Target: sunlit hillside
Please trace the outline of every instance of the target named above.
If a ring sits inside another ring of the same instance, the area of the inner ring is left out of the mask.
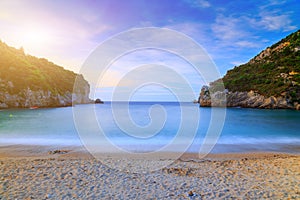
[[[2,107],[27,107],[35,105],[40,106],[70,105],[72,101],[72,95],[74,82],[77,74],[71,71],[65,69],[43,58],[39,58],[25,54],[23,48],[18,49],[8,46],[4,42],[0,42],[0,103],[4,103]],[[82,81],[82,90],[77,92],[88,96],[89,88],[88,83],[84,80],[82,76],[79,76]]]

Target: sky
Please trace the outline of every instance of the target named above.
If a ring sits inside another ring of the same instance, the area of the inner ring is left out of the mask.
[[[138,28],[153,27],[173,30],[186,35],[201,46],[212,60],[221,76],[225,74],[227,70],[248,61],[262,50],[283,38],[289,34],[298,30],[300,26],[300,5],[298,0],[268,0],[264,1],[254,0],[237,0],[233,1],[221,0],[116,0],[71,0],[67,1],[53,0],[0,0],[0,40],[17,48],[23,47],[27,54],[45,58],[67,69],[81,73],[82,66],[97,47],[118,34]],[[166,66],[170,67],[188,81],[194,94],[185,94],[184,101],[191,101],[197,98],[202,85],[207,83],[201,75],[197,73],[191,64],[171,52],[161,51],[154,49],[142,49],[116,59],[98,82],[88,80],[92,86],[91,97],[96,97],[105,100],[112,100],[115,87],[123,88],[125,92],[132,89],[128,85],[136,80],[127,81],[127,85],[118,84],[122,78],[136,78],[136,76],[126,76],[131,70],[146,64]],[[170,93],[170,88],[155,82],[154,84],[145,84],[132,92],[132,100],[142,100],[173,101],[176,95]],[[181,87],[182,83],[174,81],[162,70],[151,75],[172,84],[168,87]],[[178,42],[177,46],[185,46]]]

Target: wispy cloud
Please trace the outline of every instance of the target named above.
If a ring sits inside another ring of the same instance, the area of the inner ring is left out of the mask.
[[[127,86],[131,84],[133,80],[128,80],[125,82],[123,82],[123,85],[119,85],[118,84],[121,79],[123,75],[119,70],[114,69],[110,69],[104,73],[100,78],[99,76],[99,81],[97,85],[98,88],[110,87],[114,87],[118,85],[118,86]]]
[[[284,6],[289,2],[286,0],[269,0],[263,5],[259,7],[258,17],[250,19],[249,20],[253,27],[260,28],[264,29],[268,31],[289,31],[294,30],[297,28],[293,23],[291,16],[293,14],[291,11],[284,9]]]
[[[165,26],[165,28],[168,28],[185,34],[193,38],[197,38],[197,41],[202,43],[208,40],[209,37],[208,36],[207,32],[209,28],[204,24],[200,22],[183,22],[179,23],[173,23],[169,25]]]
[[[242,28],[244,22],[243,18],[239,18],[227,17],[223,15],[219,15],[216,19],[215,23],[211,26],[214,35],[219,42],[217,43],[221,46],[234,47],[246,47],[250,48],[257,47],[257,43],[253,42],[254,41],[246,40],[253,37],[249,32]]]
[[[288,1],[286,0],[269,0],[265,2],[267,3],[261,6],[260,5],[260,9],[263,9],[274,6],[280,6],[286,3]]]
[[[197,1],[193,0],[186,0],[187,4],[188,2],[190,6],[197,8],[207,8],[211,7],[211,5],[209,1],[205,0],[195,0]]]
[[[234,39],[245,37],[245,32],[240,29],[238,25],[239,21],[238,19],[229,17],[226,17],[222,15],[219,15],[216,19],[215,23],[212,26],[212,30],[216,37],[221,40],[224,41],[228,40],[232,41]]]
[[[276,12],[268,12],[262,11],[260,14],[260,18],[257,20],[252,21],[253,25],[256,26],[261,27],[269,31],[280,30],[284,31],[288,31],[295,30],[297,27],[293,25],[292,24],[292,20],[291,20],[289,15],[287,14],[280,14]]]
[[[257,42],[253,42],[242,40],[235,42],[236,45],[240,47],[251,48],[256,48],[260,46],[261,45]]]

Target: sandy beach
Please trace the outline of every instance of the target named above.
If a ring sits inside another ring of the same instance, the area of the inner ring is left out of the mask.
[[[22,146],[0,146],[0,199],[300,199],[300,155],[261,152],[240,154],[214,154],[200,160],[196,154],[186,154],[171,164],[155,171],[136,173],[132,169],[140,165],[160,163],[167,161],[167,154],[160,157],[138,159],[123,157],[119,155],[102,155],[105,162],[121,165],[131,163],[133,168],[121,172],[112,168],[93,157],[81,148],[64,147],[59,149],[54,147]]]

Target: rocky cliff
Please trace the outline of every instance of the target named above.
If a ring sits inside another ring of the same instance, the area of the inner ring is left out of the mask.
[[[231,92],[227,90],[223,91],[218,91],[211,94],[208,86],[203,86],[199,97],[198,101],[201,107],[209,107],[213,106],[220,107],[237,107],[252,108],[275,109],[293,109],[300,110],[300,104],[297,102],[292,103],[291,98],[284,95],[276,97],[274,96],[266,97],[258,93],[253,91],[245,92]]]
[[[300,29],[296,32],[291,34],[279,42],[264,50],[247,63],[228,71],[227,73],[223,78],[210,83],[210,86],[203,86],[198,100],[201,106],[218,106],[239,107],[262,108],[274,108],[295,109],[300,110]]]
[[[90,87],[87,81],[80,75],[74,73],[52,63],[45,59],[38,58],[25,54],[22,48],[18,49],[11,47],[0,41],[0,108],[26,108],[35,106],[38,107],[50,107],[69,106],[73,103],[79,104],[82,103],[90,103],[89,94]],[[73,92],[73,85],[76,78],[80,83],[80,88]]]

